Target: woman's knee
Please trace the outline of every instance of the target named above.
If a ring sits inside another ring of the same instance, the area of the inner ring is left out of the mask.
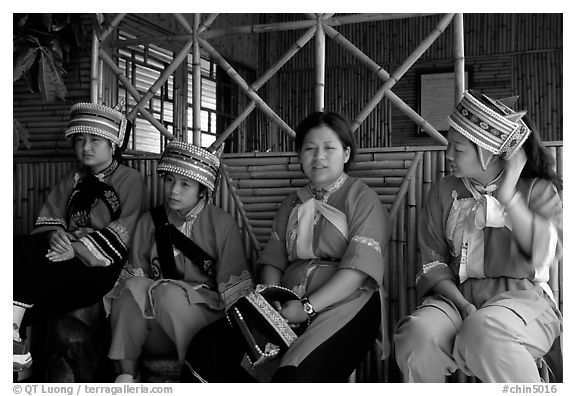
[[[451,344],[453,338],[455,333],[456,329],[451,323],[445,323],[435,320],[428,320],[428,318],[416,315],[409,315],[400,321],[394,336],[394,342],[397,353],[411,353],[414,351],[423,351],[440,346]]]
[[[181,300],[186,298],[185,292],[179,286],[168,283],[164,283],[154,288],[152,295],[152,299],[154,306],[156,312],[161,311],[169,311],[173,310],[176,304]]]
[[[501,325],[487,312],[483,312],[483,310],[479,310],[467,317],[462,326],[455,339],[454,349],[456,353],[462,355],[492,353],[492,348],[498,348],[498,344],[497,339],[502,339],[507,337],[511,338],[512,334],[506,334],[506,329]]]

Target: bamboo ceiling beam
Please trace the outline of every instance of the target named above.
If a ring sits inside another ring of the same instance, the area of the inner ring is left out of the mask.
[[[320,15],[317,18],[317,26],[315,34],[315,111],[324,111],[324,100],[325,78],[325,72],[326,66],[325,62],[326,56],[326,47],[325,34],[323,28],[323,23]]]
[[[454,14],[446,14],[438,23],[433,30],[422,42],[408,57],[379,89],[353,122],[352,125],[354,131],[366,119],[368,115],[399,80],[405,73],[422,55],[434,42],[437,38],[442,33],[452,20]],[[427,123],[426,132],[444,144],[447,144],[446,139],[437,131]]]
[[[266,115],[286,132],[289,136],[294,137],[296,133],[268,106],[246,82],[223,57],[203,38],[199,38],[199,43],[208,53],[211,56],[216,60],[228,75],[241,87],[244,92],[250,99],[254,100],[256,104]]]
[[[304,29],[316,25],[316,20],[301,20],[299,21],[283,22],[266,24],[250,25],[239,26],[220,29],[216,29],[207,31],[202,34],[200,38],[207,39],[211,39],[213,38],[231,34],[243,34],[264,33]]]
[[[176,20],[184,29],[188,34],[193,34],[194,32],[193,28],[190,25],[183,15],[179,13],[173,13],[173,15]],[[194,14],[194,19],[196,15],[197,14]]]
[[[127,78],[122,71],[104,50],[100,49],[99,56],[104,62],[113,72],[136,101],[140,101],[142,97],[138,91]],[[176,137],[168,131],[157,119],[144,108],[139,109],[139,113],[147,120],[163,135],[170,140],[174,139]],[[128,120],[132,121],[136,118],[136,114],[127,116]]]
[[[316,26],[313,26],[306,31],[279,59],[276,63],[269,68],[261,77],[252,84],[252,90],[257,91],[285,64],[301,49],[306,45],[315,34]],[[210,147],[209,149],[213,151],[223,143],[228,137],[255,108],[256,102],[252,100],[246,108],[223,132]]]
[[[327,20],[326,19],[326,23],[333,26],[356,23],[370,22],[387,20],[402,19],[406,18],[427,16],[436,14],[432,13],[371,13],[373,14],[367,13],[369,14],[359,14],[343,16],[333,17]]]
[[[147,37],[145,36],[134,39],[116,40],[111,40],[104,45],[109,48],[121,48],[133,46],[153,44],[172,43],[178,43],[190,40],[190,34],[180,34],[178,35],[158,35]]]
[[[144,104],[149,101],[158,90],[174,72],[181,63],[186,59],[191,48],[194,42],[194,39],[190,39],[173,60],[163,72],[158,79],[149,89],[145,95],[140,99],[135,107],[130,112],[129,116],[134,116],[139,110],[144,108]]]
[[[454,104],[458,103],[462,97],[465,89],[465,67],[464,44],[464,38],[463,13],[456,13],[453,20],[454,44],[454,69],[455,81]]]

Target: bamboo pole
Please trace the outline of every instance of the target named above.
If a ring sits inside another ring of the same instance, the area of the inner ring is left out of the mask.
[[[255,249],[258,251],[261,249],[260,244],[252,231],[252,227],[249,222],[245,211],[244,211],[242,202],[239,197],[236,193],[236,190],[232,183],[232,181],[226,169],[226,165],[222,163],[220,169],[222,176],[225,180],[229,190],[229,192],[234,201],[241,216],[242,221],[245,228]]]
[[[126,15],[126,13],[120,13],[115,16],[108,28],[102,32],[100,37],[97,36],[96,30],[93,30],[91,59],[91,81],[90,85],[91,103],[99,103],[99,65],[99,61],[100,43],[104,41],[116,28]]]
[[[90,84],[90,91],[91,103],[98,104],[98,89],[99,81],[98,77],[99,73],[98,69],[99,59],[98,52],[99,54],[99,41],[95,30],[92,35],[92,51],[91,55]]]
[[[405,286],[407,294],[407,313],[412,312],[416,307],[417,299],[415,291],[415,280],[416,276],[415,269],[417,266],[416,254],[417,250],[417,208],[418,203],[417,196],[417,185],[416,181],[417,177],[413,177],[410,181],[407,196],[407,225],[406,229],[407,237],[407,265],[405,281]],[[422,170],[421,161],[418,170]],[[417,171],[417,174],[422,173]]]
[[[191,39],[189,34],[180,34],[178,35],[159,35],[139,37],[134,39],[115,40],[111,40],[106,43],[106,48],[120,48],[134,46],[146,45],[153,44],[160,45],[166,43],[176,43],[185,42]]]
[[[257,91],[287,62],[313,37],[317,26],[313,26],[304,33],[284,54],[276,63],[272,66],[256,81],[251,86],[254,91]],[[256,102],[252,100],[247,107],[226,129],[216,140],[210,147],[209,150],[215,151],[241,123],[253,111],[256,106]]]
[[[180,25],[188,34],[192,35],[197,29],[195,28],[193,29],[183,15],[179,13],[173,13],[172,15]],[[196,20],[196,15],[198,15],[196,12],[194,15],[194,20]],[[196,21],[193,22],[196,23]]]
[[[331,25],[335,26],[339,25],[360,23],[399,19],[420,17],[424,16],[435,15],[434,13],[365,13],[363,14],[349,15],[330,18],[326,22]]]
[[[361,123],[365,120],[368,115],[377,105],[396,83],[405,73],[421,56],[434,42],[445,29],[452,19],[454,14],[446,14],[438,23],[433,30],[408,57],[379,89],[366,106],[362,109],[360,113],[353,122],[353,130],[356,130]],[[432,127],[429,123],[425,122],[422,126],[426,132],[441,142],[447,144],[446,139]]]
[[[145,95],[141,97],[136,106],[133,108],[128,116],[129,119],[133,119],[136,115],[137,112],[144,108],[144,104],[148,102],[154,95],[158,90],[174,72],[179,65],[185,60],[186,60],[191,47],[194,43],[194,39],[190,39],[180,51],[167,68],[163,72],[158,79],[148,90]]]
[[[316,20],[301,20],[299,21],[294,21],[277,23],[237,26],[220,29],[216,29],[205,32],[201,35],[201,39],[211,39],[213,38],[231,34],[244,34],[263,33],[294,30],[309,28],[316,25]]]
[[[366,55],[331,26],[324,25],[324,28],[329,37],[345,48],[370,69],[378,75],[383,81],[388,81],[390,77],[389,73]],[[417,124],[417,126],[444,145],[448,144],[446,139],[431,125],[409,106],[404,102],[394,93],[390,90],[382,92],[389,100],[393,104]],[[352,130],[356,132],[361,122],[352,121]],[[366,116],[378,104],[374,102],[370,110],[366,111]]]
[[[292,138],[295,136],[295,132],[266,104],[246,82],[234,69],[205,39],[199,38],[199,43],[220,65],[225,71],[241,88],[248,97],[253,100],[260,109],[273,121]]]
[[[401,203],[406,193],[409,186],[409,182],[412,177],[414,177],[417,167],[423,157],[423,152],[418,152],[414,155],[414,159],[407,172],[405,177],[404,177],[398,193],[395,198],[391,208],[389,212],[392,219],[394,219],[397,213]]]
[[[103,31],[100,37],[99,36],[100,42],[104,42],[107,38],[118,26],[123,19],[127,14],[125,13],[118,13],[114,18],[107,29]]]
[[[454,31],[454,69],[455,81],[454,104],[456,105],[462,97],[465,89],[465,66],[464,43],[464,38],[463,13],[458,13],[454,15],[453,23]]]
[[[126,77],[122,71],[108,55],[102,50],[100,50],[100,57],[108,67],[110,67],[119,80],[123,83],[128,92],[138,101],[142,99],[141,95]],[[158,120],[143,107],[139,111],[141,115],[153,125],[163,135],[170,140],[174,139],[175,136],[170,133]],[[136,117],[135,113],[133,116],[128,115],[128,120],[133,121]]]
[[[201,64],[200,49],[197,35],[195,35],[192,50],[193,54],[192,67],[193,91],[193,143],[198,146],[201,146],[201,97],[202,93],[201,88]],[[198,32],[200,24],[200,13],[194,13],[194,31]]]
[[[409,314],[407,304],[407,298],[405,281],[406,279],[406,267],[405,263],[407,262],[405,252],[406,254],[406,228],[407,230],[406,221],[406,209],[407,201],[406,203],[407,193],[400,202],[400,205],[396,216],[396,220],[398,231],[398,254],[396,259],[398,290],[398,307],[399,319]],[[407,183],[409,186],[410,182]]]
[[[323,20],[319,17],[317,21],[317,26],[315,36],[315,74],[316,78],[315,83],[315,111],[324,111],[324,98],[326,59],[326,49],[325,34],[323,28]]]

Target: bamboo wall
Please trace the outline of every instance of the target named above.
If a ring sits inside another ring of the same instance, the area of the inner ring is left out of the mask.
[[[393,216],[388,265],[385,276],[388,294],[388,328],[391,333],[399,319],[408,314],[416,308],[415,274],[418,255],[416,228],[421,205],[425,200],[432,184],[446,174],[445,148],[436,146],[432,147],[415,147],[368,149],[360,150],[357,162],[350,174],[363,180],[377,192],[382,202]],[[222,177],[214,200],[215,204],[232,214],[240,228],[246,248],[252,263],[256,260],[259,249],[264,246],[270,235],[273,217],[281,201],[291,192],[306,183],[294,152],[288,153],[268,153],[228,154],[224,156],[225,171]],[[44,200],[57,181],[75,165],[71,160],[18,160],[14,161],[13,177],[14,217],[13,234],[29,232]],[[372,352],[356,374],[356,381],[400,381],[392,360],[380,361]],[[139,170],[148,186],[150,206],[162,203],[161,185],[155,171],[158,156],[128,159],[126,164]],[[560,142],[548,143],[548,150],[556,161],[558,173],[563,174],[563,147]],[[550,283],[562,310],[562,273],[561,267]]]

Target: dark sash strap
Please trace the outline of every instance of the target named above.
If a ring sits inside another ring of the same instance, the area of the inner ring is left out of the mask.
[[[155,227],[155,235],[163,278],[172,279],[180,279],[176,268],[173,249],[175,247],[203,272],[210,276],[214,276],[214,259],[184,234],[178,230],[175,226],[169,223],[163,206],[158,206],[150,210]]]

